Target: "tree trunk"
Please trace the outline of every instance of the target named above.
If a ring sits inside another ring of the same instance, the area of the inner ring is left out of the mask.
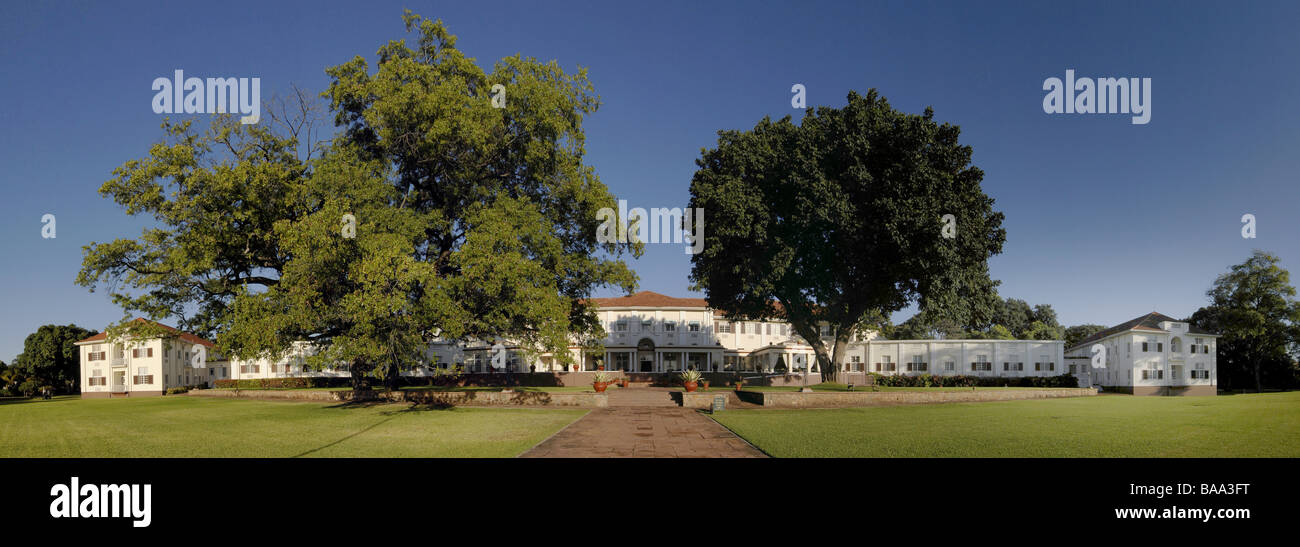
[[[385,387],[388,392],[397,389],[398,367],[396,361],[388,363],[384,377]]]
[[[816,354],[822,382],[835,382],[837,378],[837,371],[832,358],[826,354],[825,346],[823,345],[817,349]]]
[[[1261,368],[1260,360],[1257,357],[1254,361],[1254,375],[1257,393],[1262,393]]]
[[[359,361],[354,361],[350,366],[351,382],[354,395],[354,400],[360,400],[362,392],[369,391],[370,386],[366,372],[367,372],[363,362]]]

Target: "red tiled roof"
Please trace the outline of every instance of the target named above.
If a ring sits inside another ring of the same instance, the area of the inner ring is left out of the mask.
[[[169,331],[178,333],[178,338],[184,341],[195,344],[203,345],[207,347],[214,347],[215,343],[189,333],[180,331],[176,328],[155,322],[151,322]],[[107,341],[107,334],[104,332],[97,334],[76,342],[77,344],[103,341]],[[149,322],[149,320],[142,318],[136,318],[135,322]]]
[[[642,291],[629,296],[605,298],[592,298],[593,302],[602,307],[687,307],[708,308],[707,300],[700,298],[684,298],[672,297],[650,291]]]

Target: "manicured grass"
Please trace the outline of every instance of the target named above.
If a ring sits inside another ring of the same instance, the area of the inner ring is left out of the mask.
[[[1300,457],[1300,391],[1208,397],[1139,397],[1118,395],[1018,401],[808,410],[728,410],[712,417],[770,455],[778,457]]]
[[[897,391],[971,391],[971,387],[900,387],[855,385],[852,391],[861,392],[878,391],[882,392]],[[794,386],[744,386],[743,389],[749,391],[794,392],[800,391],[803,386],[796,385]],[[807,386],[814,391],[845,392],[849,391],[847,384],[827,382]],[[1025,387],[977,387],[973,389],[984,391],[1013,389],[1018,390],[1048,389],[1050,388]]]
[[[500,391],[504,388],[497,386],[438,386],[434,387],[418,386],[407,386],[400,389],[406,391],[418,391],[422,390],[433,391],[474,392],[495,392]],[[584,392],[595,393],[594,388],[589,385],[584,386],[556,386],[534,387],[517,386],[510,388],[517,392]],[[607,390],[614,390],[618,386],[610,385]]]
[[[404,391],[442,391],[469,392],[502,391],[502,387],[494,386],[404,386],[397,389]],[[525,392],[594,392],[594,388],[590,386],[545,386],[543,387],[513,387],[514,391]],[[325,388],[215,388],[221,390],[260,391],[351,391],[352,387],[329,387]],[[613,389],[618,386],[610,385],[607,389]],[[379,391],[383,388],[374,388]]]
[[[0,402],[0,457],[352,457],[514,457],[585,414],[582,409],[522,409],[454,408],[443,410],[412,409],[406,404],[387,404],[348,406],[320,403],[278,402],[175,396],[129,399],[85,399],[62,397],[47,401],[37,399]]]

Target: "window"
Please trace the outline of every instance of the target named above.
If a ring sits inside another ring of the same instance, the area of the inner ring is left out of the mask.
[[[700,322],[690,322],[688,327],[689,332],[695,333],[700,331]]]
[[[746,328],[745,323],[741,322],[740,324],[739,322],[739,333],[742,334],[746,334]]]
[[[1148,342],[1142,342],[1142,347],[1141,351],[1143,352],[1147,352],[1149,351],[1148,346]]]
[[[664,332],[675,332],[676,328],[676,322],[670,321],[666,321],[664,324]],[[730,323],[721,323],[722,326],[725,326],[726,330],[721,332],[731,332]]]
[[[876,363],[876,371],[892,371],[896,370],[896,365],[892,361],[892,356],[888,355],[884,355],[881,362]]]
[[[913,355],[911,362],[907,366],[907,371],[928,371],[928,363],[922,361],[923,357],[920,355]]]
[[[717,322],[716,325],[716,330],[720,333],[732,333],[732,327],[729,322]],[[665,331],[671,331],[670,324],[666,323],[665,326]]]
[[[1171,341],[1171,351],[1176,353],[1181,352],[1181,345],[1180,338],[1174,337]]]
[[[944,366],[944,370],[947,371],[954,371],[955,369],[955,363],[952,361],[945,361]]]
[[[771,323],[767,323],[765,327],[765,334],[770,336],[772,333],[772,325]]]
[[[789,325],[787,324],[782,324],[781,327],[780,332],[782,336],[787,336],[789,333]]]
[[[133,384],[139,385],[142,384],[150,384],[154,383],[153,376],[149,374],[149,370],[148,367],[138,367],[137,371],[137,375],[133,377]]]
[[[832,335],[832,330],[830,325],[822,325],[820,331],[822,337],[828,337]]]
[[[653,321],[649,320],[643,320],[641,323],[641,328],[642,332],[653,332]]]
[[[615,332],[626,332],[628,329],[628,325],[626,321],[619,321],[615,323]]]
[[[1157,345],[1157,352],[1163,352],[1163,344],[1162,342],[1158,342]]]

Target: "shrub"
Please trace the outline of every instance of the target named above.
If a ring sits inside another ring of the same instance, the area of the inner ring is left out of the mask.
[[[943,376],[924,374],[912,376],[900,375],[883,375],[876,373],[869,374],[877,386],[892,387],[1006,387],[1015,387],[1078,388],[1078,379],[1068,373],[1056,376],[1044,377],[1027,376],[1021,377],[980,377],[961,375]]]

